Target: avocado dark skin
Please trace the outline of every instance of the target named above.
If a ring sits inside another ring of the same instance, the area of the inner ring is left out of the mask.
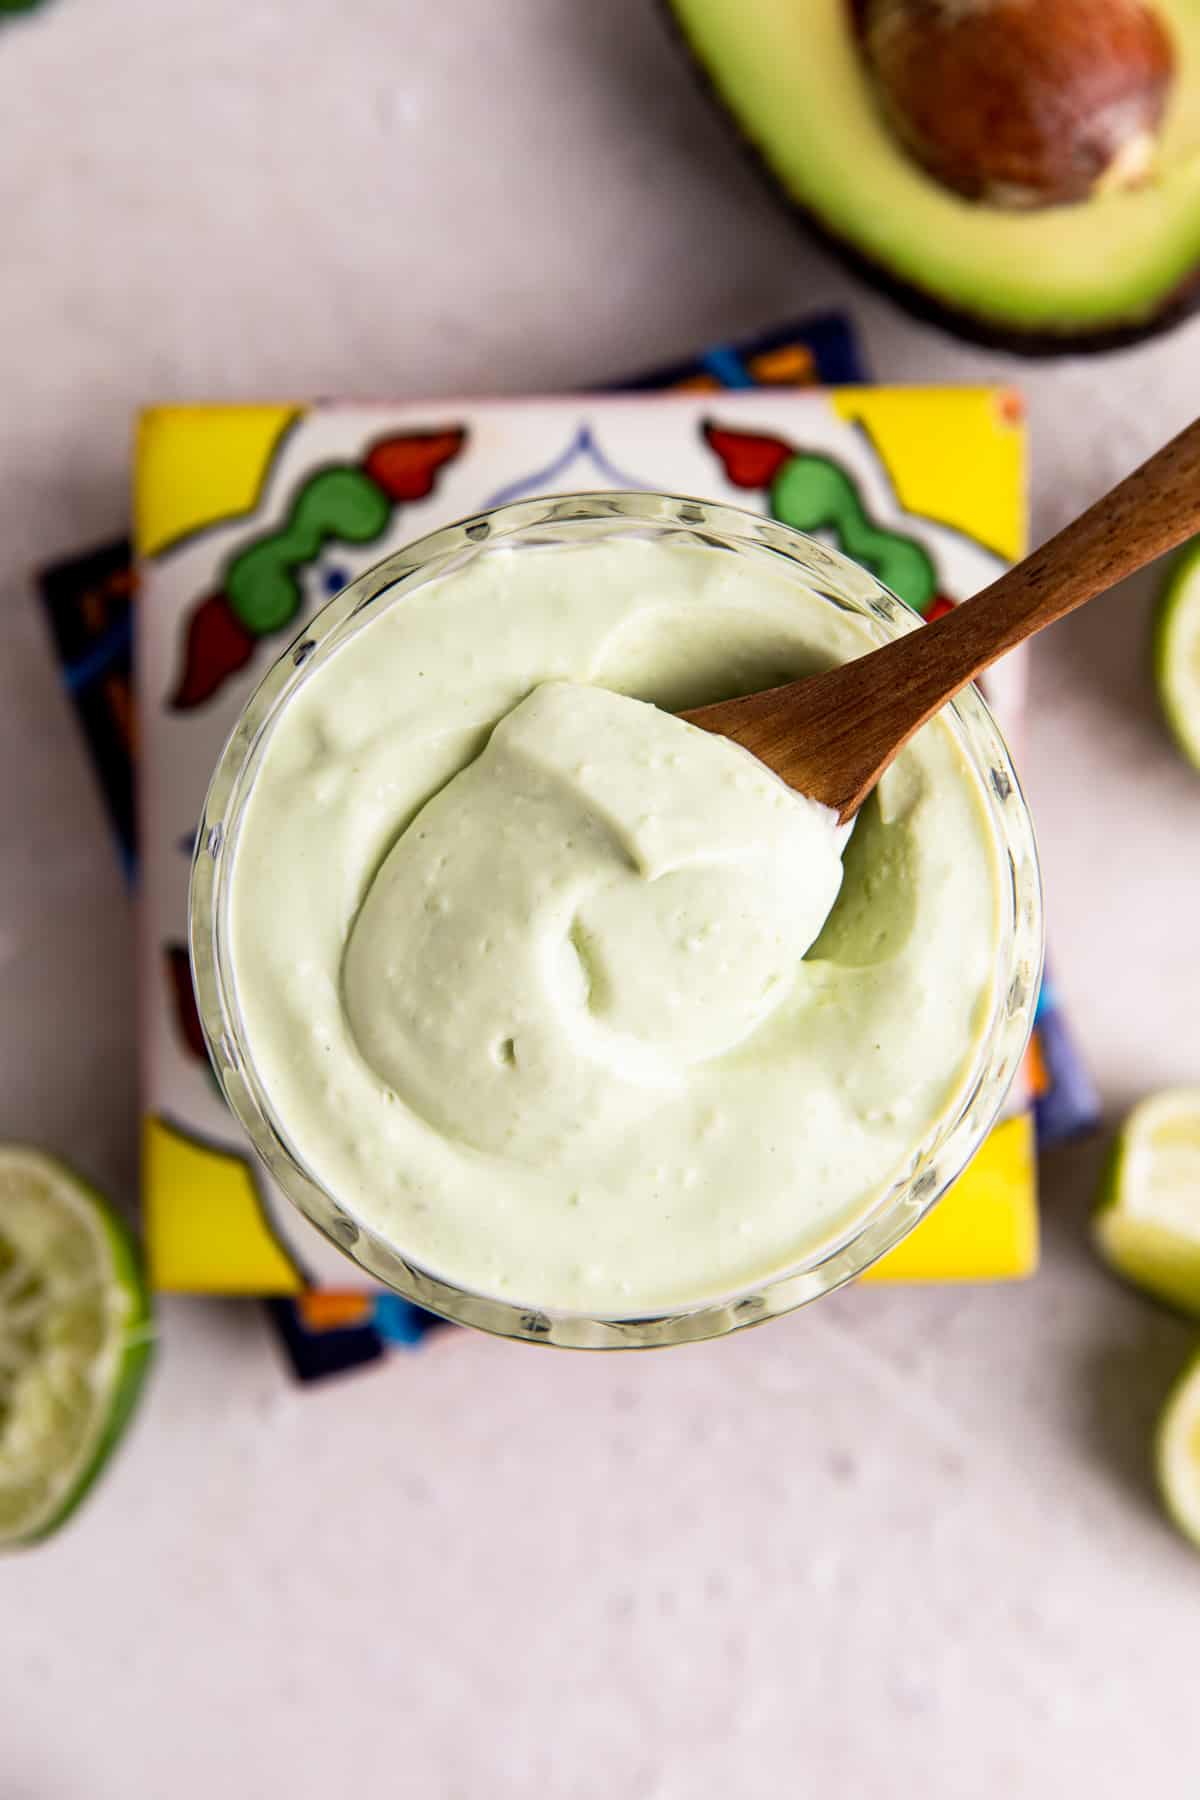
[[[840,263],[920,321],[938,327],[967,342],[1035,360],[1070,354],[1096,354],[1141,344],[1172,329],[1194,312],[1200,302],[1200,268],[1146,319],[1099,329],[1025,330],[1010,328],[944,302],[903,280],[830,229],[808,209],[786,192],[762,154],[729,112],[707,68],[698,57],[669,0],[658,0],[658,12],[668,33],[686,57],[697,84],[725,120],[731,136],[773,197],[805,231]],[[846,0],[849,29],[859,32],[868,0]]]

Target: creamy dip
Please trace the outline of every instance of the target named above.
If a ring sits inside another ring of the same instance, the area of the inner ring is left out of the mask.
[[[456,1284],[549,1310],[621,1315],[706,1301],[752,1287],[845,1233],[903,1168],[967,1079],[994,994],[998,858],[979,787],[948,721],[934,720],[895,764],[847,838],[830,813],[791,791],[738,746],[690,727],[670,713],[828,666],[872,647],[867,626],[767,564],[698,547],[630,540],[490,553],[369,615],[354,636],[304,678],[273,726],[232,849],[230,953],[246,1043],[291,1148],[342,1205],[420,1265]]]

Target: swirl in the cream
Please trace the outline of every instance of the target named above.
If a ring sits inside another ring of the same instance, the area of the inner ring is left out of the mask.
[[[977,783],[945,721],[919,732],[860,815],[842,860],[832,823],[731,744],[696,731],[668,714],[826,667],[871,647],[870,628],[769,563],[695,546],[629,540],[508,554],[501,546],[370,613],[325,662],[314,657],[271,731],[233,847],[230,935],[238,1002],[256,1070],[286,1137],[318,1181],[413,1261],[465,1286],[547,1308],[621,1314],[736,1293],[834,1239],[894,1180],[968,1077],[995,984],[997,855]]]
[[[833,815],[790,790],[748,754],[642,702],[590,687],[555,681],[539,687],[496,727],[485,750],[425,806],[395,843],[375,876],[351,931],[343,968],[345,1006],[358,1051],[383,1083],[448,1137],[490,1153],[534,1161],[627,1127],[681,1085],[690,1066],[713,1061],[742,1044],[788,994],[801,960],[827,918],[841,884],[840,833]]]

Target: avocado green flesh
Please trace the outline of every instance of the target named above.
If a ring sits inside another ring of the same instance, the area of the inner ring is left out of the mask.
[[[669,0],[685,38],[729,110],[787,194],[826,230],[893,276],[945,305],[1015,330],[1070,333],[1147,322],[1169,305],[1200,266],[1200,0],[1156,0],[1175,48],[1175,77],[1160,139],[1156,177],[1140,189],[1097,194],[1081,204],[1030,211],[1006,211],[965,201],[927,175],[897,143],[879,113],[843,0]]]

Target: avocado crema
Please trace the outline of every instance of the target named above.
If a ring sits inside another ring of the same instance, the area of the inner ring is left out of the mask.
[[[669,0],[670,10],[707,80],[786,198],[832,243],[903,302],[969,335],[1022,348],[1085,347],[1138,337],[1182,315],[1200,294],[1200,0],[846,0]]]
[[[328,1192],[411,1261],[461,1287],[549,1311],[623,1317],[742,1293],[845,1235],[910,1164],[916,1149],[971,1085],[996,996],[1000,858],[979,781],[948,718],[935,719],[900,756],[847,835],[833,814],[793,791],[742,748],[671,715],[688,707],[846,660],[872,647],[869,623],[774,569],[706,547],[635,540],[488,552],[371,612],[343,645],[303,674],[270,730],[231,847],[228,942],[244,1041],[284,1137]]]

